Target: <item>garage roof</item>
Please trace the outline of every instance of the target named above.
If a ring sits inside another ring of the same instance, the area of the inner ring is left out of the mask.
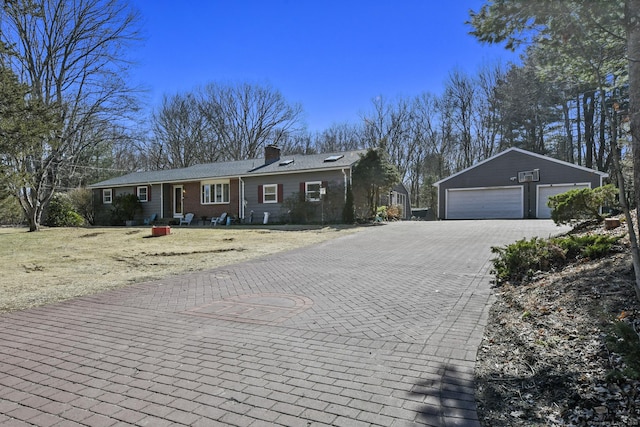
[[[447,181],[468,171],[478,167],[485,163],[486,163],[513,151],[517,152],[549,161],[555,162],[562,165],[589,172],[599,175],[603,178],[610,176],[607,173],[595,170],[560,160],[540,154],[514,147],[512,147],[491,157],[479,162],[472,166],[458,172],[434,183],[433,186],[437,187],[441,184]]]

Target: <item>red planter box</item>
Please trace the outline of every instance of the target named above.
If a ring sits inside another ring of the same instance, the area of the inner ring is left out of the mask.
[[[171,230],[170,226],[153,226],[152,229],[152,236],[160,236],[167,235],[171,234]]]

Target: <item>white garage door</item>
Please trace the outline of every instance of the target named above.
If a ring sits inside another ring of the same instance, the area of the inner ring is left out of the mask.
[[[467,189],[448,189],[446,196],[446,219],[519,219],[523,218],[523,186],[511,186],[507,187],[473,188]]]
[[[538,193],[537,200],[537,212],[536,217],[540,219],[546,219],[551,218],[551,210],[547,205],[549,197],[575,189],[590,188],[590,183],[568,183],[566,184],[540,185],[536,188]]]

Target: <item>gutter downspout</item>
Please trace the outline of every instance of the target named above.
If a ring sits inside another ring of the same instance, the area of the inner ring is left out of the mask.
[[[164,188],[163,190],[164,183],[161,182],[160,185],[160,218],[164,218]]]
[[[347,195],[347,186],[348,182],[347,175],[344,168],[343,170],[342,168],[342,172],[344,177],[344,200],[346,203]]]
[[[244,220],[245,216],[245,184],[242,178],[238,176],[239,182],[239,215],[241,220]]]

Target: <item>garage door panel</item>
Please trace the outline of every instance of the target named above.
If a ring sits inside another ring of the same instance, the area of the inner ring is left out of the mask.
[[[551,210],[547,205],[549,197],[575,189],[590,188],[590,183],[568,183],[566,184],[540,185],[537,188],[537,212],[536,217],[540,219],[546,219],[551,218]]]
[[[446,211],[446,219],[519,219],[523,217],[523,191],[521,186],[513,186],[511,187],[500,187],[465,189],[451,189],[447,190]]]

